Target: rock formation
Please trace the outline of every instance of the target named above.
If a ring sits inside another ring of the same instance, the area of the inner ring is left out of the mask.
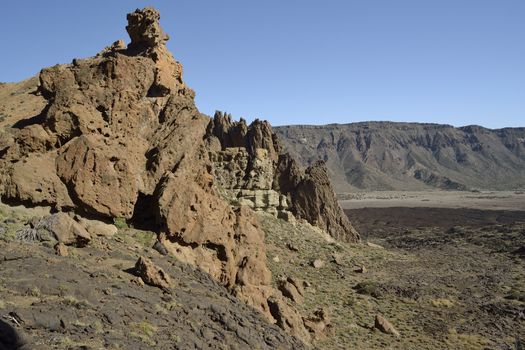
[[[42,241],[53,240],[65,245],[74,245],[80,247],[86,246],[90,242],[92,237],[89,232],[84,229],[84,227],[71,218],[67,213],[57,213],[42,218],[34,217],[29,223],[30,227],[21,230],[17,232],[17,239],[23,241]]]
[[[253,209],[270,211],[283,217],[297,216],[343,240],[356,241],[358,236],[338,206],[322,164],[302,172],[293,160],[284,154],[269,124],[258,120],[248,126],[245,121],[232,122],[230,117],[219,113],[212,120],[198,111],[194,102],[194,93],[182,81],[182,67],[165,47],[168,37],[159,25],[159,14],[155,9],[147,8],[129,14],[127,30],[131,39],[129,46],[118,40],[94,57],[44,69],[40,72],[38,92],[46,99],[46,106],[38,116],[17,121],[5,134],[0,145],[0,195],[5,202],[52,206],[56,211],[73,212],[80,216],[109,221],[113,218],[122,218],[137,224],[148,224],[159,233],[159,243],[181,260],[200,267],[236,295],[294,334],[308,341],[308,335],[299,315],[271,285],[271,275],[267,267],[263,233]]]
[[[289,211],[298,219],[303,219],[327,232],[335,238],[346,241],[355,242],[359,240],[359,235],[350,223],[338,204],[323,162],[318,162],[303,172],[291,156],[283,152],[277,137],[267,122],[256,120],[248,127],[243,119],[238,122],[232,122],[230,115],[217,112],[208,127],[207,141],[210,146],[215,178],[220,189],[227,190],[225,196],[235,203],[244,204],[256,209],[264,209],[286,218]]]
[[[284,161],[284,165],[278,169],[283,169],[284,174],[296,174],[291,176],[293,180],[289,182],[286,176],[278,175],[279,180],[285,180],[277,186],[290,197],[294,214],[299,218],[303,218],[314,225],[319,227],[327,232],[333,237],[340,240],[354,242],[358,241],[359,235],[353,227],[337,202],[336,196],[331,186],[326,167],[323,161],[319,161],[307,169],[304,173],[297,177],[297,166],[291,157]]]
[[[157,287],[163,289],[168,289],[172,286],[172,282],[169,276],[163,269],[158,267],[154,265],[152,261],[145,257],[141,256],[138,260],[135,265],[135,271],[136,275],[140,277],[146,284]]]
[[[304,318],[304,323],[307,329],[313,334],[315,338],[319,339],[327,336],[331,333],[332,327],[331,320],[326,310],[321,308],[316,310],[313,315]]]

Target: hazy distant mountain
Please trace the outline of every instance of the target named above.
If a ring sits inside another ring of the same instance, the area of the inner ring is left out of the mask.
[[[357,189],[378,190],[416,190],[432,188],[451,189],[516,189],[525,187],[525,128],[506,128],[493,130],[477,126],[468,126],[456,128],[449,125],[383,122],[364,122],[348,124],[333,124],[322,126],[286,126],[274,128],[287,151],[307,166],[319,158],[325,160],[337,192],[345,192]]]

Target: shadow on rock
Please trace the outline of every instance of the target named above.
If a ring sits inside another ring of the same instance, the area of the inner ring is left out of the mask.
[[[23,336],[15,329],[9,324],[1,320],[0,321],[0,350],[29,350],[28,345]]]

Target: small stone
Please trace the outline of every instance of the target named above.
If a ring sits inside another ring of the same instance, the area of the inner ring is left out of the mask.
[[[375,320],[375,324],[374,326],[383,333],[395,335],[397,337],[401,336],[400,335],[399,333],[390,322],[380,315],[376,315]]]
[[[68,256],[68,249],[66,245],[61,242],[59,242],[54,246],[55,252],[56,255],[66,257],[64,256]]]
[[[274,256],[272,260],[277,263],[281,262],[280,261],[280,260],[279,256]]]
[[[378,244],[372,243],[373,242],[368,242],[366,243],[368,247],[379,249],[384,249],[384,247]]]
[[[299,248],[295,245],[293,243],[289,242],[290,243],[286,243],[288,244],[286,245],[288,249],[295,252],[299,251]]]
[[[164,245],[164,244],[159,241],[156,241],[152,248],[158,252],[162,255],[167,255],[168,253],[167,249]]]
[[[310,288],[312,286],[311,283],[305,280],[303,280],[302,283],[304,288]]]
[[[332,262],[340,266],[342,266],[344,265],[343,260],[343,256],[340,254],[334,253],[332,256]]]
[[[367,271],[366,267],[365,266],[361,266],[354,270],[357,273],[366,273]]]
[[[324,261],[320,259],[317,259],[312,262],[312,266],[317,269],[319,269],[325,266],[325,262]]]
[[[145,284],[144,280],[140,277],[133,277],[131,280],[131,282],[139,286],[144,286]]]

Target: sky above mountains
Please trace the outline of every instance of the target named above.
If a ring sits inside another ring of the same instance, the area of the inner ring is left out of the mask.
[[[73,58],[92,56],[117,39],[129,40],[125,30],[126,14],[136,8],[150,5],[160,9],[162,25],[171,38],[167,45],[184,67],[184,79],[197,93],[196,101],[201,112],[212,115],[215,110],[227,111],[237,118],[244,117],[250,121],[257,117],[269,120],[273,125],[345,123],[373,120],[444,123],[458,126],[476,124],[492,128],[525,125],[525,0],[331,0],[243,1],[239,0],[149,1],[21,1],[3,3],[3,18],[0,22],[3,53],[0,57],[0,81],[18,81],[37,74],[41,68],[59,63],[69,63]]]

